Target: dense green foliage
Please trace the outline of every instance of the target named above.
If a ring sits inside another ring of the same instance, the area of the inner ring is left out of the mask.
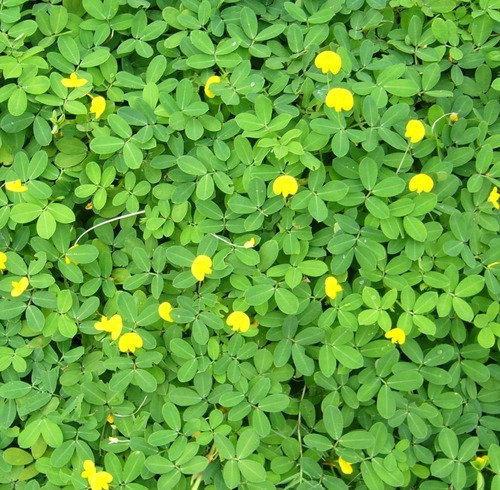
[[[499,363],[500,225],[496,186],[500,186],[500,77],[500,0],[74,0],[52,1],[0,0],[0,185],[0,489],[96,489],[127,489],[324,488],[333,490],[411,488],[427,490],[500,488],[500,370]],[[339,54],[342,67],[325,74],[315,64],[316,56],[325,50]],[[345,97],[337,110],[325,97]],[[411,136],[420,126],[423,121],[426,137]]]

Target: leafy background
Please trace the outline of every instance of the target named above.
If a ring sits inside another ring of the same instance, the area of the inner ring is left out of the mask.
[[[0,189],[0,248],[8,257],[0,282],[0,488],[84,489],[83,460],[90,459],[113,476],[112,489],[229,488],[425,489],[500,488],[499,405],[499,215],[487,196],[499,184],[500,4],[499,0],[296,0],[201,0],[70,0],[47,2],[0,0],[0,138],[0,182],[21,180],[29,189],[19,194]],[[129,356],[94,326],[102,315],[121,314],[125,331],[137,331],[145,346]],[[323,105],[329,87],[345,87],[354,93],[354,110],[339,114]],[[325,75],[313,65],[316,54],[330,48],[342,57],[342,69],[338,75]],[[272,193],[272,181],[282,173],[298,178],[300,192],[286,199]],[[427,137],[406,152],[405,126],[411,118],[426,123]],[[189,270],[195,255],[212,256],[214,272],[199,284]],[[234,333],[224,320],[234,310],[246,311],[255,323],[247,333]],[[431,193],[409,192],[409,178],[422,172],[431,176],[435,185]],[[324,296],[324,278],[334,274],[344,289],[333,301]],[[404,345],[392,344],[383,334],[397,325],[408,333]],[[27,276],[31,287],[17,299],[10,296],[12,281]],[[89,82],[84,88],[66,89],[60,82],[74,72]],[[104,96],[107,108],[99,119],[89,112],[91,97]],[[88,232],[71,251],[67,251],[84,231],[104,220],[138,212],[144,213],[113,221]],[[165,300],[173,303],[172,323],[160,319],[157,306]],[[222,78],[207,98],[203,84],[214,74]],[[258,242],[253,250],[232,246],[253,238]],[[339,470],[339,457],[353,465],[351,475]]]

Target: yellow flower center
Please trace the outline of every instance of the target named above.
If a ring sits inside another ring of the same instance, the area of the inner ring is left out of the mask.
[[[200,255],[196,257],[191,266],[191,271],[193,275],[198,281],[202,281],[205,279],[205,275],[212,273],[212,262],[211,258],[205,255]]]
[[[6,182],[5,185],[6,189],[9,191],[18,193],[27,191],[28,187],[22,184],[21,179],[16,179],[18,180]]]
[[[337,293],[343,291],[342,287],[338,282],[338,281],[335,277],[331,276],[330,276],[325,279],[325,292],[328,297],[334,300],[337,295]]]
[[[326,107],[333,108],[336,112],[340,112],[343,110],[348,111],[352,109],[354,105],[354,101],[353,94],[348,90],[344,88],[332,88],[328,93],[325,100]]]
[[[420,141],[424,138],[425,134],[425,127],[421,120],[409,120],[406,126],[405,137],[410,138],[411,143],[416,143]]]
[[[18,281],[12,281],[11,284],[12,287],[11,294],[12,297],[18,297],[23,294],[29,285],[29,281],[27,277],[23,277]]]
[[[342,64],[342,60],[340,56],[336,53],[332,51],[325,51],[318,54],[315,59],[314,63],[317,68],[322,70],[323,73],[331,72],[332,74],[336,74],[340,71]]]
[[[213,84],[221,82],[221,78],[218,76],[210,76],[206,82],[204,89],[206,95],[210,98],[214,98],[215,94],[210,90],[210,86]]]
[[[125,352],[129,351],[133,353],[135,352],[136,348],[141,348],[143,345],[143,340],[140,335],[134,332],[130,332],[121,336],[119,340],[118,346],[120,351]]]
[[[97,96],[92,99],[91,107],[90,108],[90,112],[95,113],[96,119],[98,119],[104,112],[106,108],[106,100],[101,96]]]
[[[339,464],[341,471],[345,474],[351,474],[353,473],[353,469],[352,464],[339,457]]]
[[[410,179],[409,186],[409,191],[420,193],[425,192],[429,192],[434,188],[434,183],[431,177],[426,174],[417,174]]]
[[[282,194],[285,198],[289,195],[295,195],[298,190],[298,183],[296,179],[292,176],[286,175],[282,175],[277,178],[274,182],[272,187],[273,191],[276,195]]]
[[[386,338],[391,340],[392,343],[399,344],[403,345],[406,339],[406,336],[405,331],[398,327],[388,331],[385,335]]]
[[[158,310],[159,316],[164,320],[169,322],[173,322],[173,320],[171,316],[172,306],[169,302],[163,302],[159,305]]]
[[[255,246],[256,242],[254,237],[251,237],[250,240],[246,241],[243,246],[246,248],[253,248]]]
[[[8,257],[7,256],[4,252],[0,252],[0,270],[6,269],[6,262]]]
[[[500,206],[498,202],[500,198],[500,195],[497,187],[494,187],[490,193],[488,198],[488,202],[490,202],[496,209],[500,209]]]
[[[234,311],[226,318],[226,323],[233,328],[231,329],[235,331],[247,332],[250,327],[250,320],[249,316],[245,313],[241,311]]]
[[[95,322],[94,326],[96,330],[103,331],[111,333],[112,340],[117,340],[121,333],[123,325],[122,317],[118,314],[114,314],[110,319],[104,316],[102,317],[101,321]]]
[[[64,78],[61,80],[61,84],[66,87],[69,88],[76,88],[84,86],[87,82],[89,80],[82,78],[80,79],[74,71],[73,73],[71,73],[69,78]]]

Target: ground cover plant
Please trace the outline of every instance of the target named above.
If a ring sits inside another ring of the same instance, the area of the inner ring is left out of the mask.
[[[51,1],[0,0],[0,428],[0,489],[13,489],[313,489],[500,489],[499,240],[500,134],[500,2],[496,0],[75,0]]]

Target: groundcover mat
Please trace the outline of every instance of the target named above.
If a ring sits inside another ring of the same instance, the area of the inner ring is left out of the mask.
[[[276,489],[500,489],[500,341],[500,237],[500,122],[500,0],[0,0],[0,490]]]

